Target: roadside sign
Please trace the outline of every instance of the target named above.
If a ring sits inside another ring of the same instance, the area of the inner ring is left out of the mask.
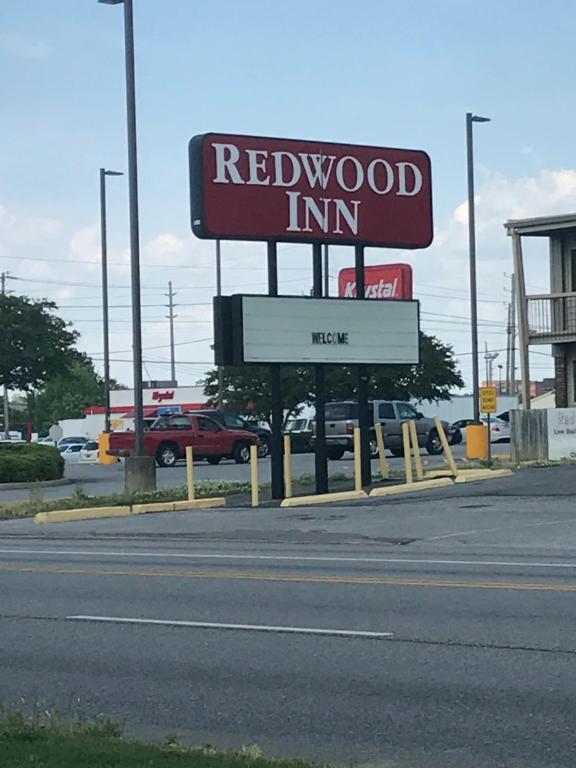
[[[200,238],[362,245],[412,249],[429,247],[433,238],[431,177],[431,159],[424,151],[262,137],[210,133],[193,137],[189,146],[192,231]]]
[[[214,301],[215,341],[216,364],[225,365],[241,365],[245,363],[357,364],[399,364],[410,365],[419,363],[419,305],[417,301],[392,301],[354,300],[336,298],[274,297],[259,295],[234,295],[230,297],[216,297]]]
[[[62,439],[63,435],[63,428],[59,425],[53,425],[50,429],[48,434],[53,441],[57,443]]]
[[[496,413],[497,409],[497,388],[494,386],[487,386],[483,387],[480,387],[480,411],[487,414]]]
[[[407,264],[387,264],[385,265],[373,265],[364,267],[365,285],[365,298],[374,299],[412,299],[413,295],[412,286],[412,267]],[[338,276],[339,286],[339,296],[343,298],[356,298],[356,272],[354,267],[341,269]]]

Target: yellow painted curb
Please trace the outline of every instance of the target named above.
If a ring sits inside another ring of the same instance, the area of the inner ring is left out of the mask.
[[[152,503],[136,504],[132,505],[132,514],[136,515],[157,512],[174,511],[174,501],[170,502],[162,502]]]
[[[40,513],[35,515],[34,520],[36,524],[42,524],[54,522],[69,522],[110,517],[123,517],[131,515],[131,508],[128,506],[119,506],[117,507],[99,507],[65,510]]]
[[[329,503],[363,498],[367,497],[366,491],[347,491],[316,495],[302,496],[287,498],[282,501],[280,506],[285,507],[308,506],[306,505]]]
[[[457,483],[473,482],[478,480],[491,479],[510,476],[514,474],[511,469],[499,469],[495,470],[485,469],[480,469],[478,470],[462,470],[454,481]]]
[[[174,511],[182,511],[198,509],[214,508],[227,505],[225,497],[211,497],[185,501],[179,501],[173,502]]]
[[[391,486],[374,488],[370,493],[370,497],[396,495],[413,492],[417,492],[431,488],[445,487],[453,484],[453,480],[447,477],[443,478],[441,477],[436,479],[424,480],[408,484],[393,485]]]

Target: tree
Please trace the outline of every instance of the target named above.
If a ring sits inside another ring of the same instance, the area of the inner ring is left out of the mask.
[[[420,401],[427,400],[435,402],[448,399],[452,390],[462,388],[464,384],[454,360],[452,348],[434,337],[420,332],[420,363],[416,365],[369,366],[369,396],[385,399],[412,400]],[[269,367],[248,365],[240,367],[224,367],[223,390],[224,399],[228,407],[242,413],[250,410],[258,419],[270,422],[271,402]],[[312,366],[292,366],[282,366],[282,397],[287,419],[297,414],[301,405],[314,403],[314,371]],[[357,371],[351,366],[328,366],[326,372],[326,387],[329,401],[354,398],[357,393]],[[211,403],[216,403],[218,394],[218,371],[214,369],[208,373],[203,383],[205,393]]]
[[[270,424],[272,404],[269,366],[250,365],[235,367],[225,367],[223,375],[223,389],[224,399],[227,407],[242,414],[247,414]],[[310,374],[307,368],[292,366],[283,366],[281,370],[281,383],[286,420],[299,412],[299,405],[310,401]],[[201,383],[210,403],[216,404],[218,397],[218,369],[210,370]]]
[[[105,396],[103,380],[95,371],[92,362],[86,355],[76,352],[74,360],[67,371],[47,382],[43,388],[28,394],[28,408],[34,431],[44,434],[50,427],[61,419],[72,418],[82,418],[87,407],[103,405]],[[115,382],[111,382],[112,388],[116,386]]]
[[[39,386],[68,368],[74,358],[75,351],[73,347],[78,335],[76,331],[70,329],[64,321],[52,312],[57,308],[54,303],[43,300],[37,301],[24,297],[0,294],[0,383],[9,389],[27,391]]]

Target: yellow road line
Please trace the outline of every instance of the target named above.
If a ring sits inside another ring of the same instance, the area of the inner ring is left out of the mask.
[[[110,569],[63,567],[53,567],[13,566],[0,566],[0,572],[13,573],[34,573],[58,575],[93,575],[153,578],[210,579],[334,584],[429,587],[465,589],[484,589],[563,592],[576,592],[576,584],[555,584],[524,582],[506,582],[471,580],[458,580],[411,578],[396,578],[361,576],[314,575],[310,576],[293,574],[233,571],[173,570],[168,571],[156,570]]]

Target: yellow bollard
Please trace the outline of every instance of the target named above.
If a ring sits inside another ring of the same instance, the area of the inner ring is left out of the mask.
[[[466,457],[469,459],[488,459],[489,455],[489,435],[487,425],[483,424],[471,424],[466,429]]]
[[[186,472],[188,492],[188,500],[191,501],[195,500],[194,472],[193,461],[193,450],[192,446],[186,446]]]
[[[405,468],[406,484],[409,485],[413,483],[412,462],[411,456],[410,433],[408,422],[402,422],[403,451],[404,449]]]
[[[110,448],[110,433],[99,433],[98,442],[99,451],[98,456],[98,462],[101,464],[112,464],[118,462],[119,458],[115,456],[111,456],[107,453]]]
[[[258,447],[255,445],[250,445],[250,464],[251,486],[251,503],[252,507],[259,507],[259,493],[258,470]]]
[[[449,444],[439,416],[435,416],[435,423],[437,432],[440,438],[449,467],[454,477],[458,477],[458,469]]]
[[[385,453],[384,437],[381,423],[377,422],[374,426],[379,455],[379,459],[381,474],[384,479],[389,479],[390,475],[389,465]]]
[[[360,428],[355,426],[354,431],[354,469],[355,491],[360,493],[362,490],[361,463],[361,449]]]
[[[423,469],[418,441],[416,425],[415,421],[411,420],[409,423],[409,429],[412,443],[412,447],[414,454],[414,463],[416,471],[416,476],[418,480],[422,480],[424,477]]]
[[[285,498],[291,498],[293,494],[292,487],[292,464],[291,443],[291,439],[290,435],[284,435],[284,468],[285,490]]]

